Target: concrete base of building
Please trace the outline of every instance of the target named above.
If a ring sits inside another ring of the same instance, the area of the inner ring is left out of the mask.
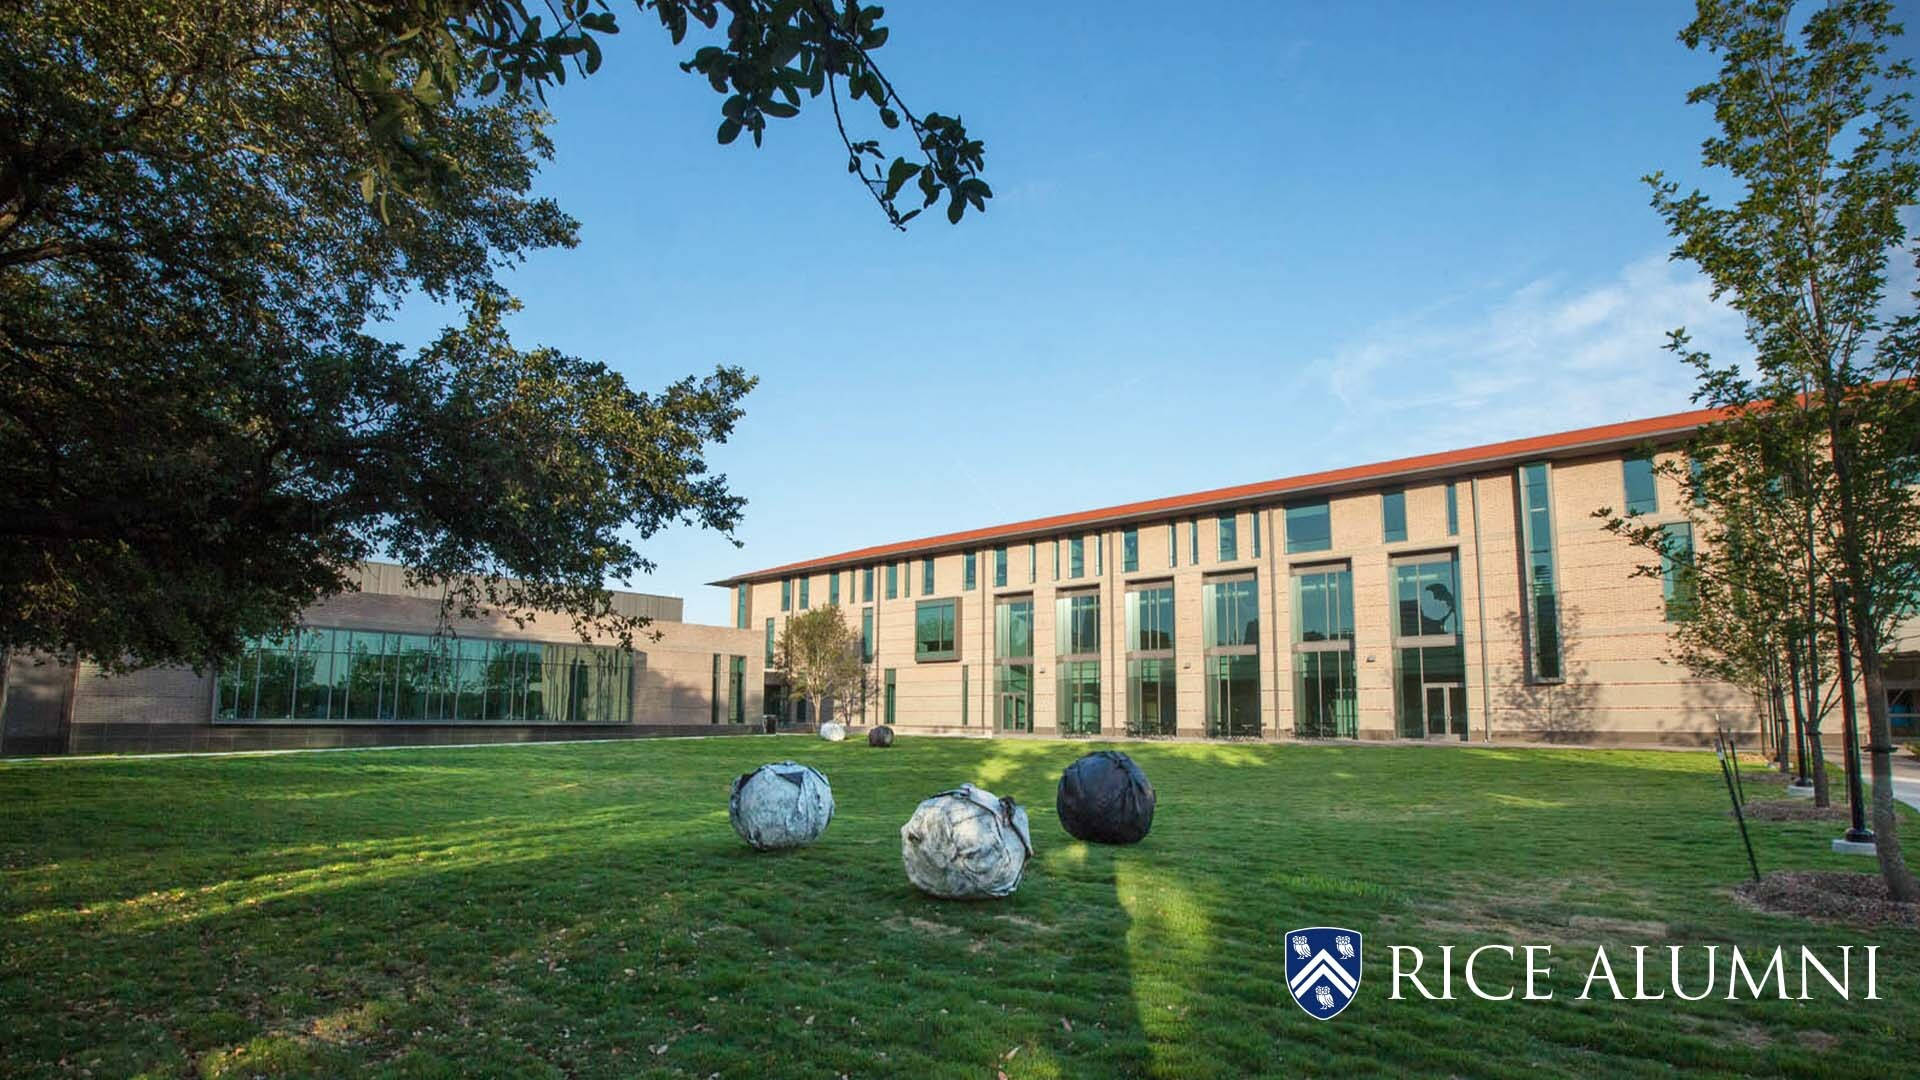
[[[1876,845],[1872,842],[1852,841],[1840,836],[1832,841],[1832,849],[1835,853],[1872,856],[1877,854]]]
[[[623,739],[669,736],[746,735],[762,731],[757,725],[727,724],[542,725],[534,726],[395,725],[233,725],[109,723],[74,725],[70,744],[45,753],[151,753],[218,752],[399,746],[437,746]]]

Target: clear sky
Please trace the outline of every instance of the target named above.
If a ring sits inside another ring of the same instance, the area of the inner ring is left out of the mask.
[[[715,145],[719,97],[674,65],[683,54],[628,7],[603,70],[554,97],[556,155],[541,184],[583,223],[577,250],[541,254],[508,280],[526,305],[515,338],[603,360],[644,388],[730,362],[761,377],[735,438],[711,457],[749,502],[737,549],[715,534],[677,528],[646,545],[660,570],[632,588],[686,596],[689,621],[729,622],[726,594],[703,583],[733,573],[882,542],[1685,409],[1692,380],[1663,347],[1665,330],[1686,324],[1704,344],[1737,352],[1740,329],[1687,267],[1666,261],[1670,242],[1639,178],[1658,167],[1691,182],[1711,116],[1683,99],[1716,65],[1674,40],[1692,5],[1675,2],[1400,4],[898,1],[887,8],[892,40],[877,56],[914,109],[959,113],[987,147],[990,210],[953,228],[936,212],[897,234],[847,173],[824,106],[772,127],[765,147]]]

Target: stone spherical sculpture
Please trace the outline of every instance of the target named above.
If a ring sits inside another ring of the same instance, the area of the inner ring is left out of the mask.
[[[867,740],[870,747],[890,747],[894,741],[894,732],[889,726],[881,725],[868,730]]]
[[[903,863],[909,881],[923,892],[945,899],[982,899],[1008,896],[1016,890],[1032,851],[1027,812],[1010,798],[1000,798],[966,783],[956,790],[939,793],[922,802],[901,830]]]
[[[1069,834],[1083,841],[1111,844],[1132,844],[1144,838],[1150,831],[1156,803],[1156,792],[1139,767],[1127,754],[1116,751],[1096,751],[1080,758],[1065,769],[1057,786],[1056,807],[1060,822]]]
[[[828,779],[814,768],[789,761],[767,764],[737,778],[733,784],[729,807],[730,820],[735,832],[756,850],[775,850],[804,846],[817,840],[826,830],[834,814],[834,802]]]
[[[846,728],[838,722],[828,721],[820,724],[818,728],[818,735],[821,739],[831,742],[842,742],[846,737]]]

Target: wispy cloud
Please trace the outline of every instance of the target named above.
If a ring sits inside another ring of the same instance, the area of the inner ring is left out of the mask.
[[[1408,317],[1380,324],[1338,350],[1324,363],[1329,389],[1344,410],[1337,426],[1395,454],[1466,445],[1684,409],[1692,388],[1692,373],[1663,348],[1668,331],[1685,326],[1698,346],[1729,362],[1750,356],[1738,314],[1711,299],[1708,284],[1692,269],[1656,256],[1635,261],[1609,280],[1574,286],[1552,278],[1478,289]]]

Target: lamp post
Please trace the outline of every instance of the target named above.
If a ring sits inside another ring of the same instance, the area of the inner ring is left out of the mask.
[[[1846,601],[1847,597],[1844,583],[1836,580],[1834,584],[1836,629],[1844,735],[1844,766],[1846,770],[1851,824],[1844,837],[1848,842],[1872,844],[1875,836],[1865,825],[1851,650]]]

